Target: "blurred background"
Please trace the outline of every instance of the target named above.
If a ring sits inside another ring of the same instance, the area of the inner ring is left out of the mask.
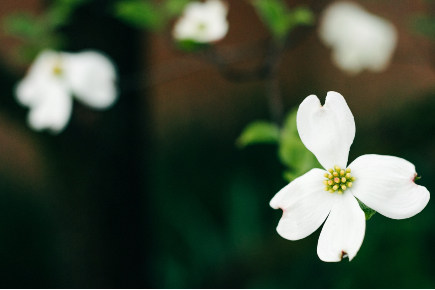
[[[317,257],[316,248],[320,229],[301,241],[287,241],[275,232],[282,211],[270,209],[269,200],[288,182],[283,177],[284,167],[277,156],[277,144],[259,144],[240,149],[235,143],[243,129],[254,120],[271,120],[267,97],[270,81],[264,77],[248,77],[253,68],[264,59],[272,36],[249,1],[228,0],[228,35],[205,52],[182,52],[171,40],[171,25],[157,32],[135,26],[114,15],[115,0],[87,0],[74,8],[68,21],[57,30],[66,39],[62,50],[76,52],[87,49],[99,50],[112,58],[118,69],[120,98],[113,107],[105,111],[95,111],[75,101],[70,123],[61,134],[31,131],[26,122],[27,110],[16,102],[14,92],[15,84],[23,78],[31,62],[19,57],[18,50],[24,41],[3,31],[0,35],[0,261],[0,288],[317,288],[435,288],[435,207],[431,201],[423,211],[410,219],[393,220],[377,214],[367,221],[365,238],[359,253],[352,262],[324,263]],[[390,21],[398,30],[398,42],[389,66],[381,72],[364,71],[354,76],[337,68],[331,60],[331,49],[323,44],[318,35],[319,15],[331,1],[284,1],[289,8],[304,5],[312,10],[315,20],[312,26],[295,29],[290,37],[292,43],[280,54],[276,77],[281,95],[283,112],[287,114],[307,96],[314,93],[323,101],[328,91],[337,91],[344,96],[355,118],[356,136],[349,155],[350,162],[362,154],[382,154],[402,157],[413,163],[422,179],[417,182],[435,193],[435,44],[429,33],[435,32],[435,21],[425,25],[426,35],[414,26],[416,16],[435,17],[435,2],[419,0],[353,0],[370,12]],[[0,16],[4,19],[15,13],[24,11],[39,16],[56,1],[38,0],[16,0],[0,2]],[[222,67],[216,56],[223,57],[233,73]]]

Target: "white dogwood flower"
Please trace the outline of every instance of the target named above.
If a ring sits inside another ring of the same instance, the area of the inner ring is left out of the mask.
[[[349,150],[355,135],[355,125],[353,116],[342,95],[335,92],[328,92],[324,107],[315,95],[308,96],[300,105],[297,115],[297,128],[303,143],[316,157],[325,170],[313,169],[290,183],[277,193],[269,203],[272,208],[284,210],[276,231],[283,237],[290,240],[299,240],[313,233],[326,220],[318,241],[317,253],[321,260],[329,262],[340,261],[346,254],[352,261],[361,246],[365,232],[365,215],[358,203],[357,198],[369,207],[389,218],[398,219],[409,218],[420,212],[429,201],[429,193],[427,189],[414,183],[416,172],[413,164],[398,157],[378,155],[364,155],[357,158],[347,167]]]
[[[229,26],[228,22],[226,18],[228,10],[226,4],[219,0],[208,0],[205,2],[191,2],[187,4],[182,15],[174,26],[173,35],[177,40],[192,40],[201,43],[208,43],[220,40],[227,34]]]
[[[375,72],[379,72],[387,68],[389,64],[396,47],[397,41],[397,32],[393,24],[382,18],[367,12],[359,5],[349,2],[335,2],[328,7],[323,14],[320,21],[319,34],[322,41],[328,46],[332,47],[332,58],[334,63],[341,69],[351,74],[356,74],[365,69]]]
[[[117,100],[116,77],[116,71],[113,63],[103,54],[93,51],[88,51],[77,53],[71,53],[48,51],[43,51],[36,59],[30,68],[25,78],[19,82],[16,88],[16,96],[19,103],[30,108],[28,122],[32,129],[39,131],[47,128],[56,133],[61,132],[66,126],[70,118],[73,102],[73,95],[79,101],[88,106],[97,109],[104,109],[109,107]]]

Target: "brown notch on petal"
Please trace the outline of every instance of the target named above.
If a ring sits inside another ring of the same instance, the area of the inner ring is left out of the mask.
[[[342,251],[341,255],[341,259],[348,257],[348,254],[346,252]]]

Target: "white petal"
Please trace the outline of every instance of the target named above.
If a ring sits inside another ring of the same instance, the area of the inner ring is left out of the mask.
[[[384,70],[388,65],[396,47],[397,43],[397,32],[395,27],[388,21],[366,11],[360,6],[351,2],[333,2],[324,12],[320,20],[319,31],[319,35],[321,39],[327,46],[331,46],[333,50],[333,60],[338,67],[343,70],[352,74],[356,74],[362,70],[367,69],[376,72]]]
[[[46,85],[54,82],[58,82],[59,78],[53,73],[55,67],[60,65],[60,54],[49,50],[40,53],[29,69],[27,74],[23,80],[19,82],[16,88],[16,97],[19,103],[25,106],[31,106],[32,104],[40,102],[45,97]]]
[[[19,82],[16,88],[16,97],[19,103],[30,108],[28,116],[28,124],[35,130],[51,129],[54,132],[59,132],[64,129],[70,117],[72,104],[71,95],[68,84],[63,76],[64,68],[61,53],[50,51],[42,51],[38,56],[30,68],[25,78]]]
[[[117,100],[116,77],[116,72],[114,64],[107,57],[100,53],[92,51],[85,51],[87,52],[75,53],[63,53],[62,56],[65,68],[65,77],[68,81],[74,94],[77,99],[87,105],[96,109],[104,109],[112,105]]]
[[[364,69],[364,65],[360,62],[358,53],[355,49],[351,49],[347,47],[337,46],[332,53],[332,57],[336,65],[336,66],[350,74],[355,75],[359,73]]]
[[[364,155],[359,157],[348,166],[352,170],[351,174],[357,179],[353,183],[352,191],[356,197],[368,206],[383,215],[395,219],[401,219],[408,218],[418,213],[425,207],[429,200],[430,196],[428,191],[425,187],[417,185],[413,181],[416,175],[415,166],[411,163],[401,158],[391,156],[375,155]]]
[[[331,209],[333,200],[333,195],[324,190],[323,180],[325,171],[318,169],[312,169],[311,171],[296,179],[279,191],[271,201],[270,206],[276,209],[281,208],[283,211],[283,215],[278,225],[277,230],[280,235],[285,238],[291,240],[298,240],[304,238],[314,232],[323,223]]]
[[[44,96],[39,89],[36,89],[40,86],[40,82],[36,79],[26,78],[24,79],[18,83],[15,89],[15,95],[17,100],[21,105],[26,106],[30,106],[34,103],[36,103],[40,101]]]
[[[336,198],[330,213],[324,225],[319,238],[317,252],[320,259],[327,262],[335,262],[340,261],[347,254],[349,261],[355,257],[362,244],[365,232],[365,216],[358,203],[348,188],[343,195],[333,194]]]
[[[61,82],[56,82],[45,85],[45,91],[44,98],[39,101],[39,102],[32,104],[28,117],[29,125],[35,130],[39,131],[44,129],[48,129],[55,133],[58,133],[64,129],[70,118],[72,107],[72,99],[68,90]]]
[[[342,95],[332,91],[327,94],[325,105],[322,107],[318,98],[314,95],[310,95],[303,101],[298,110],[297,117],[297,126],[299,134],[303,143],[317,158],[320,164],[326,169],[330,168],[337,165],[343,168],[346,167],[350,147],[353,142],[355,134],[355,124],[353,116],[347,104]]]

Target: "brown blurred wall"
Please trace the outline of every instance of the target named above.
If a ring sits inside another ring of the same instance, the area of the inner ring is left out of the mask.
[[[410,18],[413,13],[426,11],[425,2],[412,0],[400,1],[390,0],[380,1],[362,0],[357,2],[371,12],[389,20],[397,27],[399,34],[398,45],[391,64],[386,71],[380,73],[364,72],[352,77],[336,68],[331,61],[331,51],[321,43],[315,30],[295,48],[284,53],[280,69],[280,83],[286,110],[299,103],[309,94],[317,92],[323,102],[327,91],[334,90],[344,95],[358,122],[375,125],[380,115],[385,111],[423,97],[425,92],[433,88],[435,79],[434,68],[430,66],[430,55],[435,49],[435,44],[423,37],[417,35],[410,29]],[[154,133],[162,141],[168,136],[189,128],[189,124],[200,124],[215,134],[226,132],[234,133],[232,126],[240,113],[252,109],[255,102],[268,106],[265,99],[253,99],[252,92],[258,93],[265,90],[265,83],[261,81],[239,83],[226,80],[213,65],[195,56],[178,52],[172,46],[168,35],[164,37],[153,35],[149,55],[147,61],[151,66],[150,75],[151,107]],[[217,44],[217,50],[222,52],[233,51],[241,52],[240,47],[249,48],[249,44],[256,44],[268,38],[268,33],[248,1],[229,0],[229,15],[230,30],[224,40]],[[290,7],[307,1],[287,1]],[[258,56],[251,59],[253,63],[258,61]]]
[[[10,180],[13,184],[19,188],[30,186],[33,188],[37,188],[42,185],[46,167],[46,163],[41,155],[41,144],[30,134],[24,120],[18,122],[12,118],[9,113],[3,107],[0,111],[0,175],[2,179]],[[6,70],[13,75],[20,77],[24,74],[27,68],[25,64],[19,61],[17,47],[20,41],[15,38],[5,34],[4,29],[0,29],[0,61]],[[17,12],[26,12],[36,14],[43,9],[44,0],[16,0],[12,1],[0,1],[0,19]],[[2,96],[2,98],[9,98],[13,97],[13,93],[11,89],[11,95]]]
[[[414,34],[410,28],[410,14],[427,11],[425,1],[408,0],[404,1],[387,0],[383,1],[362,0],[358,2],[371,12],[392,21],[399,31],[399,42],[390,67],[383,73],[364,72],[355,76],[350,76],[336,68],[331,61],[331,51],[320,42],[315,30],[295,48],[284,53],[280,67],[280,84],[286,111],[298,104],[309,94],[318,92],[318,96],[323,99],[329,90],[337,91],[344,95],[359,124],[367,124],[375,126],[379,116],[384,112],[412,101],[422,100],[426,91],[432,89],[435,79],[435,75],[430,64],[435,45],[426,38]],[[264,81],[233,82],[224,78],[213,64],[194,54],[182,53],[176,50],[171,42],[169,30],[165,36],[152,34],[145,62],[148,73],[144,83],[150,94],[149,101],[152,121],[150,127],[151,133],[163,147],[168,137],[177,134],[182,134],[193,125],[198,125],[216,135],[228,134],[233,137],[241,130],[240,126],[264,116],[257,109],[268,105],[264,95],[266,85]],[[268,39],[268,33],[248,1],[228,0],[230,30],[225,39],[216,45],[216,52],[235,62],[239,56],[243,60],[240,67],[249,68],[258,63],[262,56],[261,49],[254,50]],[[40,162],[35,151],[37,147],[27,134],[19,133],[27,129],[23,123],[18,124],[8,118],[7,112],[1,113],[2,117],[0,124],[0,133],[5,142],[0,142],[0,163],[5,173],[14,170],[22,174],[11,174],[27,178],[36,174]],[[18,75],[23,74],[25,68],[15,59],[17,40],[7,36],[1,31],[0,51],[3,63]],[[3,1],[0,6],[0,17],[19,11],[29,11],[37,14],[43,7],[43,0]],[[293,7],[307,1],[288,1],[288,6]]]

